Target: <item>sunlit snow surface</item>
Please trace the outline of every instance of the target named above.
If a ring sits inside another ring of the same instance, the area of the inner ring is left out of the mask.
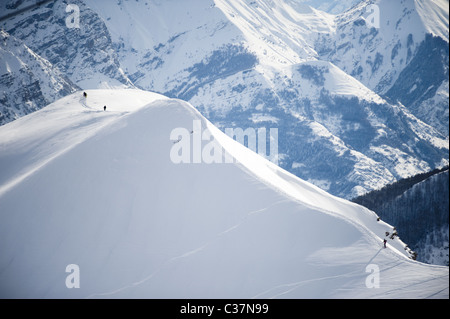
[[[37,112],[0,127],[0,297],[8,298],[449,298],[448,267],[428,265],[409,260],[400,238],[388,239],[387,249],[381,246],[386,231],[392,232],[392,227],[378,220],[374,213],[362,207],[335,197],[277,167],[231,139],[213,126],[188,103],[139,90],[90,90],[85,100],[80,91],[62,99]],[[169,153],[176,143],[169,138],[174,128],[192,129],[194,120],[201,120],[203,130],[208,128],[214,138],[202,144],[222,148],[235,159],[232,163],[207,163],[174,164]],[[66,288],[66,265],[77,264],[80,270],[80,288]],[[371,288],[372,269],[379,269],[379,287]]]

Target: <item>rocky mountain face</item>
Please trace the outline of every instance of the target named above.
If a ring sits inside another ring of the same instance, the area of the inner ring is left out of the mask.
[[[2,22],[3,27],[59,69],[81,88],[121,85],[138,87],[189,101],[220,129],[278,128],[278,152],[266,156],[294,174],[338,196],[352,198],[405,177],[430,170],[448,163],[448,132],[444,128],[448,120],[448,79],[448,65],[441,64],[448,59],[448,32],[443,31],[448,25],[448,13],[439,2],[403,1],[363,1],[338,15],[332,15],[293,0],[262,0],[114,1],[70,1],[80,8],[80,28],[67,28],[65,20],[69,15],[65,10],[69,3],[62,1],[52,2]],[[372,26],[367,18],[374,3],[379,10],[380,25]],[[270,137],[265,148],[270,149]],[[19,8],[28,1],[20,1]],[[440,75],[432,78],[431,73]]]
[[[109,32],[104,23],[95,12],[86,6],[84,1],[48,1],[21,14],[12,17],[2,22],[1,27],[12,35],[21,40],[35,52],[47,60],[78,85],[84,89],[103,87],[125,86],[132,85],[120,68],[119,63],[115,55]],[[6,14],[19,10],[35,3],[35,1],[16,1],[7,1],[3,3],[2,11]],[[76,12],[71,8],[77,8]]]
[[[34,52],[21,41],[2,30],[0,33],[0,55],[1,59],[0,68],[0,126],[13,120],[35,111],[47,105],[51,102],[74,92],[79,88],[62,73],[50,63]]]
[[[444,135],[448,136],[449,132],[449,70],[448,66],[449,56],[449,44],[441,38],[427,33],[426,37],[417,48],[416,53],[410,64],[401,71],[396,81],[386,93],[386,95],[393,100],[399,101],[403,104],[408,106],[412,113],[423,121],[431,125]]]

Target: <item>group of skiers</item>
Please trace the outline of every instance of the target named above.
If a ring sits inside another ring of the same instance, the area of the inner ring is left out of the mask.
[[[87,93],[85,92],[83,92],[83,96],[86,100],[87,98]],[[106,111],[106,105],[103,107],[104,111]]]

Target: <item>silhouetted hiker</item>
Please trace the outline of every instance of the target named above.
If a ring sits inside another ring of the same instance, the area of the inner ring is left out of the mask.
[[[85,92],[83,92],[83,95],[86,99],[87,97],[87,93]]]
[[[104,111],[106,111],[106,104],[104,107]]]
[[[384,239],[383,244],[384,244],[384,248],[386,248],[386,245],[387,241],[388,240]]]

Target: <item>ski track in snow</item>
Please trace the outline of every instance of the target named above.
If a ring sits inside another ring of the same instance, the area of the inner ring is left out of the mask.
[[[275,299],[279,297],[289,293],[302,286],[307,284],[319,281],[336,279],[339,278],[350,278],[356,275],[361,274],[362,271],[360,269],[338,275],[322,277],[310,279],[292,283],[283,284],[276,286],[257,294],[250,299],[264,298],[271,299]],[[384,248],[380,248],[375,254],[367,263],[362,269],[365,269],[379,254]],[[271,295],[271,292],[275,290],[281,290],[285,287],[289,289]]]
[[[238,228],[247,221],[249,217],[253,215],[262,213],[270,208],[283,203],[288,202],[288,200],[283,200],[276,202],[267,207],[256,210],[251,211],[242,217],[240,222],[217,234],[214,239],[195,249],[186,252],[178,256],[173,257],[168,260],[162,264],[159,268],[149,275],[141,280],[132,283],[122,287],[109,292],[99,293],[95,293],[90,295],[85,298],[90,299],[97,297],[111,296],[122,292],[126,290],[140,285],[150,280],[172,263],[180,259],[186,258],[191,256],[201,251],[218,240],[223,236],[229,233]]]
[[[304,285],[314,282],[333,279],[345,277],[351,277],[351,276],[362,272],[358,271],[354,271],[347,273],[339,275],[310,279],[302,281],[292,283],[282,284],[269,289],[258,294],[250,298],[253,299],[258,299],[262,298],[267,299],[275,299],[283,295],[287,294]],[[270,295],[271,292],[275,290],[280,290],[285,287],[289,288],[273,295]]]

